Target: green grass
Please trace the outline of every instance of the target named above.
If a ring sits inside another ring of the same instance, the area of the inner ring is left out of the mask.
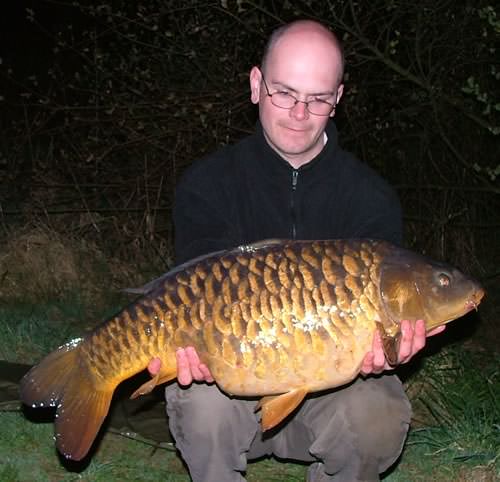
[[[176,461],[173,454],[164,450],[153,451],[151,447],[111,433],[106,434],[101,441],[97,452],[87,466],[67,462],[61,459],[55,450],[53,438],[53,425],[49,423],[34,423],[27,420],[19,412],[1,413],[0,418],[4,433],[12,435],[8,437],[3,437],[0,442],[0,453],[4,462],[0,471],[0,481],[34,481],[33,482],[82,480],[100,482],[113,480],[128,481],[180,481],[189,480],[181,464]]]
[[[78,307],[70,303],[52,303],[39,306],[34,305],[10,306],[0,308],[0,359],[8,361],[28,363],[33,363],[45,354],[76,334],[81,333],[82,328],[77,327],[75,320],[81,321],[81,314]]]
[[[39,304],[28,303],[24,304],[20,303],[5,305],[0,305],[0,360],[24,363],[35,363],[44,355],[72,338],[80,336],[93,328],[101,321],[115,313],[119,307],[123,306],[130,301],[119,294],[114,294],[112,306],[103,307],[87,304],[76,294],[61,300],[46,301]]]
[[[487,481],[500,480],[500,356],[469,352],[458,345],[425,360],[424,367],[416,376],[417,380],[425,381],[421,392],[413,404],[426,411],[426,426],[412,429],[406,444],[405,452],[397,471],[386,480],[390,481],[419,480]]]
[[[438,454],[444,464],[462,464],[500,468],[500,380],[499,361],[497,358],[495,368],[487,367],[479,370],[468,360],[468,366],[462,365],[459,376],[451,383],[445,386],[437,387],[434,396],[429,395],[426,402],[435,419],[433,426],[415,431],[411,443],[423,445],[433,453]]]
[[[412,396],[417,418],[421,423],[414,426],[408,439],[405,450],[398,466],[383,479],[388,482],[437,481],[488,481],[500,480],[500,380],[499,357],[467,351],[458,345],[444,350],[426,359],[420,371],[411,377],[408,388]],[[19,411],[0,411],[2,434],[0,441],[0,482],[85,480],[90,481],[188,481],[189,477],[181,461],[172,448],[158,447],[109,432],[105,433],[87,465],[69,463],[61,459],[54,447],[52,422],[36,423],[29,420]],[[45,353],[72,337],[79,335],[95,323],[87,320],[85,307],[78,298],[38,306],[20,305],[0,308],[0,359],[27,363],[36,361]],[[247,479],[252,482],[271,481],[305,481],[306,468],[300,464],[284,463],[270,459],[249,464]],[[115,309],[104,311],[100,314],[112,314]]]
[[[123,481],[156,481],[177,482],[190,480],[182,462],[172,450],[158,448],[107,432],[100,442],[97,450],[87,466],[64,462],[56,452],[53,439],[53,427],[51,423],[34,423],[26,420],[20,412],[0,412],[0,422],[5,436],[0,439],[0,455],[2,459],[0,466],[0,481],[5,482],[37,482],[83,480],[96,482]],[[302,465],[285,464],[272,460],[265,460],[250,465],[247,475],[248,481],[304,481],[305,469]]]

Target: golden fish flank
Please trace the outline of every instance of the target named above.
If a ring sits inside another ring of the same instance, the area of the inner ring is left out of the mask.
[[[133,396],[148,392],[156,385],[176,378],[175,350],[180,346],[194,345],[203,362],[209,367],[218,385],[228,393],[247,396],[277,395],[263,398],[261,404],[263,430],[274,427],[297,407],[308,393],[349,383],[358,373],[364,356],[369,350],[376,330],[381,333],[388,360],[394,360],[398,350],[400,320],[424,318],[429,329],[461,316],[478,305],[484,293],[479,285],[453,268],[381,241],[365,240],[331,240],[327,241],[268,241],[200,257],[167,273],[144,287],[144,295],[84,338],[69,343],[48,355],[26,375],[21,384],[21,399],[30,406],[57,406],[55,428],[57,448],[67,457],[78,460],[86,455],[108,411],[113,392],[120,382],[143,370],[153,357],[161,357],[162,372],[138,389]]]

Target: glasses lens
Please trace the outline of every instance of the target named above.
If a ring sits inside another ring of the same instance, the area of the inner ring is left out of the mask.
[[[276,92],[272,94],[269,94],[272,102],[275,106],[286,109],[290,109],[294,107],[298,101],[293,95],[283,92]],[[329,115],[333,110],[335,106],[327,102],[323,101],[311,101],[307,103],[307,108],[310,113],[316,115]]]
[[[317,115],[329,115],[332,111],[334,107],[332,104],[326,102],[318,101],[311,101],[308,105],[308,109],[310,113]]]
[[[272,102],[277,106],[283,108],[291,108],[295,105],[296,101],[295,97],[289,94],[280,92],[276,92],[271,95]]]

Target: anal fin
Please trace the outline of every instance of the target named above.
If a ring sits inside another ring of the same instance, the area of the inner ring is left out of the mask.
[[[261,409],[262,415],[261,424],[263,432],[276,426],[298,407],[308,393],[307,387],[299,387],[281,395],[275,396],[263,397],[258,404],[256,410]]]
[[[151,392],[156,386],[169,381],[177,377],[177,372],[175,371],[160,370],[158,373],[149,380],[140,386],[130,397],[132,399],[138,398],[139,396],[147,394]]]

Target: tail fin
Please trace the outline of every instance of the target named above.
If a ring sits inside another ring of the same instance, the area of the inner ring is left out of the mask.
[[[37,365],[32,368],[22,379],[20,387],[21,400],[27,405],[34,407],[57,407],[55,427],[56,444],[59,451],[67,458],[80,460],[87,454],[108,411],[115,386],[106,390],[98,390],[90,378],[87,367],[81,363],[80,348],[81,339],[77,339],[61,347],[48,355]]]

